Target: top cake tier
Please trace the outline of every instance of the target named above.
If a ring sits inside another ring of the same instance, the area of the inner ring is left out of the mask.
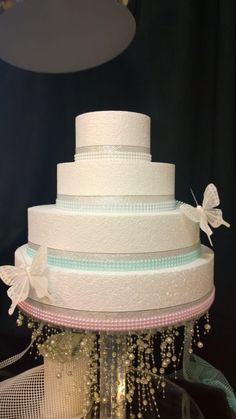
[[[76,117],[76,156],[81,156],[82,154],[99,153],[121,153],[120,156],[134,155],[141,158],[150,160],[150,118],[146,115],[133,112],[119,111],[98,111],[83,114]]]

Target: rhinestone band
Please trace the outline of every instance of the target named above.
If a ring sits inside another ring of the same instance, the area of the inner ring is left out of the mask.
[[[93,152],[104,152],[108,153],[119,152],[135,152],[139,153],[140,152],[145,154],[149,154],[149,148],[140,146],[119,145],[94,145],[92,146],[84,146],[76,148],[76,154],[90,153]]]
[[[51,266],[55,266],[68,269],[75,269],[87,271],[117,272],[141,271],[162,269],[174,267],[190,263],[196,260],[201,255],[201,249],[199,246],[195,249],[188,252],[171,256],[164,256],[163,258],[161,251],[159,257],[152,256],[145,259],[137,259],[137,254],[135,259],[131,260],[127,259],[119,260],[113,258],[108,255],[105,255],[106,259],[83,259],[74,253],[67,252],[59,253],[54,249],[53,252],[48,248],[48,264]],[[34,257],[36,250],[30,243],[27,247],[27,253],[29,257]]]
[[[168,197],[144,197],[140,196],[130,197],[123,197],[119,196],[115,197],[79,197],[61,196],[59,195],[56,201],[57,208],[64,210],[68,210],[80,212],[152,212],[171,211],[176,209],[179,205],[178,201],[174,200],[172,196],[168,199]]]
[[[121,159],[144,160],[151,161],[151,156],[148,148],[142,147],[129,146],[117,145],[103,145],[101,146],[94,146],[78,147],[76,150],[75,161],[89,159],[107,159],[111,160],[115,159]]]
[[[143,153],[125,152],[115,152],[111,153],[101,152],[93,153],[89,153],[75,154],[75,161],[85,160],[96,159],[104,159],[115,160],[119,159],[130,160],[140,160],[151,161],[151,155]]]

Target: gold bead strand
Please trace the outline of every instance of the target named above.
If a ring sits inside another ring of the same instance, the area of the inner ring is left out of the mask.
[[[206,323],[204,325],[204,333],[205,335],[209,333],[211,329],[211,326],[209,316],[209,312],[207,312],[204,317],[204,319]]]

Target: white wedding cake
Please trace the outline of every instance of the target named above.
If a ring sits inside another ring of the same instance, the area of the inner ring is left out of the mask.
[[[28,208],[28,244],[18,248],[15,254],[16,267],[27,266],[29,270],[33,259],[42,246],[47,248],[47,268],[48,292],[51,298],[43,299],[34,287],[30,287],[28,301],[41,303],[65,309],[109,313],[154,311],[182,307],[188,308],[200,306],[206,301],[213,301],[214,288],[213,283],[213,250],[200,244],[199,223],[184,214],[175,198],[175,168],[174,164],[151,162],[150,147],[150,118],[143,114],[121,111],[101,111],[82,114],[76,118],[76,147],[75,162],[58,164],[57,204]]]
[[[28,243],[17,249],[15,255],[15,266],[0,266],[0,277],[9,287],[7,293],[12,301],[9,314],[18,306],[17,326],[22,326],[25,321],[32,331],[31,344],[20,353],[0,363],[0,369],[18,360],[35,344],[37,356],[44,356],[44,364],[39,376],[35,369],[11,382],[0,393],[1,417],[12,418],[19,414],[23,417],[36,418],[85,417],[92,407],[96,418],[98,411],[104,417],[125,417],[126,407],[129,417],[143,418],[150,411],[160,418],[162,409],[158,407],[156,388],[165,396],[166,386],[165,375],[171,371],[178,377],[177,371],[183,360],[185,366],[183,373],[192,381],[190,356],[194,347],[203,348],[202,335],[210,331],[208,310],[214,299],[213,267],[214,259],[213,250],[200,244],[200,229],[206,233],[211,246],[212,227],[229,226],[223,219],[217,189],[212,183],[206,187],[201,205],[189,205],[175,200],[175,168],[173,164],[151,162],[150,147],[150,117],[138,113],[118,111],[100,111],[81,115],[76,118],[76,147],[75,162],[58,164],[57,204],[28,208]],[[152,380],[158,373],[158,381]]]

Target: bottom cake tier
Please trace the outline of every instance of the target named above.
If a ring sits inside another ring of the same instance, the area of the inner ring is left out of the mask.
[[[106,271],[93,271],[58,267],[50,264],[51,259],[49,254],[47,268],[48,290],[52,298],[52,307],[80,311],[113,313],[138,312],[167,309],[171,307],[178,307],[189,304],[194,306],[209,296],[213,289],[213,266],[214,256],[212,250],[202,245],[197,251],[194,261],[189,262],[188,255],[184,263],[176,266],[158,269],[121,271],[110,272]],[[15,259],[16,266],[30,266],[32,262],[32,257],[29,253],[29,248],[25,245],[16,250]],[[42,303],[32,287],[29,297],[31,301]]]

